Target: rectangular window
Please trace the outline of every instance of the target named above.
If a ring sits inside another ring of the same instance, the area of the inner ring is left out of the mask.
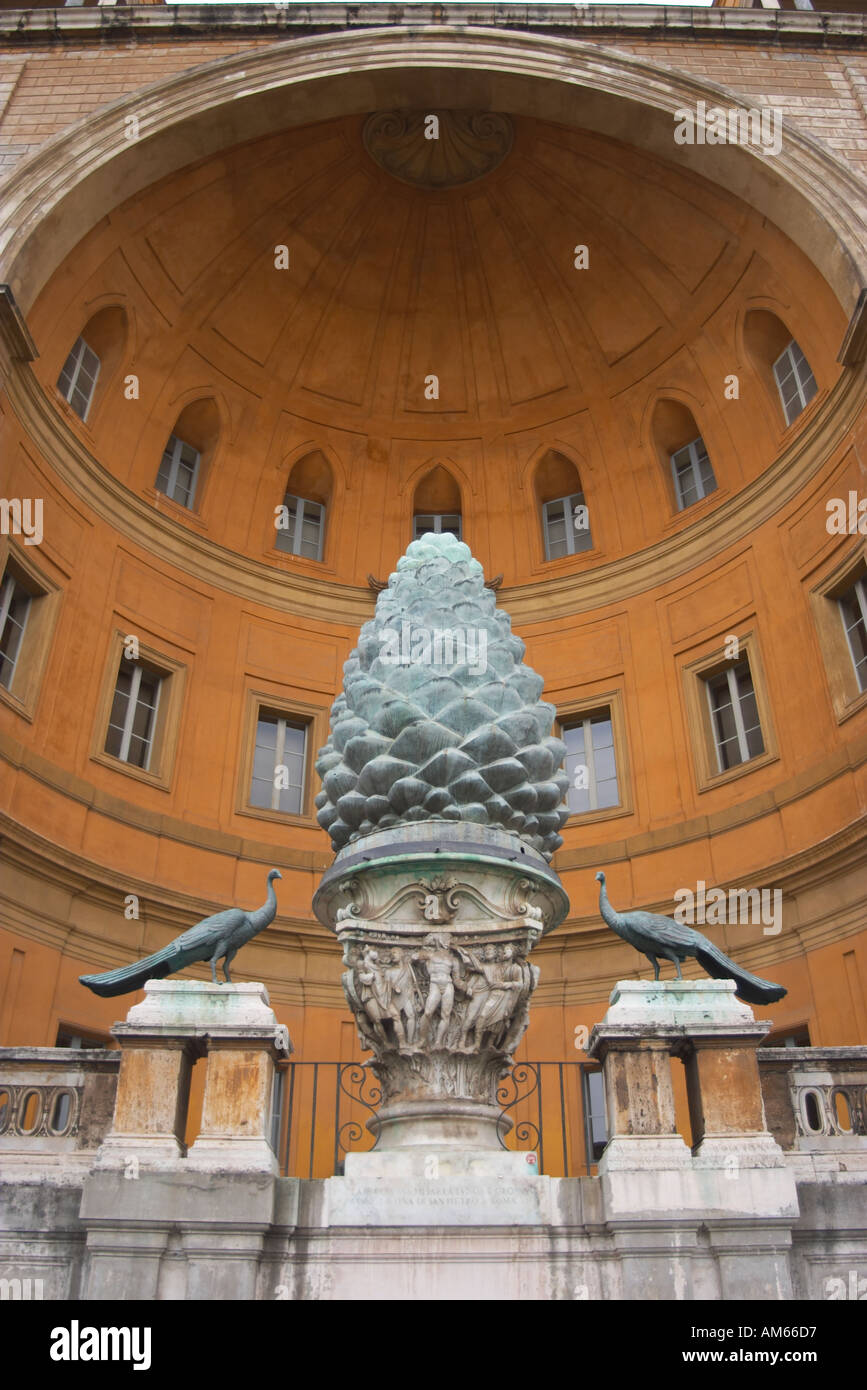
[[[305,773],[307,733],[306,724],[260,709],[257,721],[249,799],[251,806],[300,815],[302,808]]]
[[[323,550],[325,507],[317,503],[288,494],[284,497],[283,512],[279,519],[275,544],[277,548],[291,554],[298,555],[321,562]]]
[[[787,424],[791,424],[803,410],[817,392],[817,384],[808,362],[796,341],[792,339],[774,364],[773,368]]]
[[[592,539],[583,491],[575,494],[543,504],[543,524],[546,560],[548,560],[592,549]]]
[[[567,748],[565,768],[570,783],[567,798],[570,813],[575,814],[612,808],[620,804],[612,719],[610,708],[576,721],[562,724],[562,736]]]
[[[601,1070],[582,1069],[585,1134],[588,1167],[600,1159],[608,1140],[607,1120],[605,1106],[603,1075]]]
[[[867,689],[867,579],[859,578],[852,587],[840,596],[838,603],[859,690],[863,692]]]
[[[156,488],[175,501],[189,509],[193,507],[200,460],[200,453],[189,444],[172,434],[169,438],[160,466],[156,482]]]
[[[271,1095],[271,1106],[269,1122],[269,1144],[276,1155],[280,1156],[280,1146],[283,1129],[283,1117],[285,1105],[286,1079],[286,1069],[281,1068],[274,1070]]]
[[[121,660],[113,697],[104,751],[114,757],[147,771],[149,767],[153,745],[161,688],[163,681],[159,675],[137,662],[128,660],[124,655]]]
[[[712,467],[702,438],[698,437],[670,456],[679,508],[683,509],[706,496],[717,487]]]
[[[0,684],[7,690],[11,690],[33,597],[20,581],[7,570],[0,585]]]
[[[811,1047],[811,1043],[808,1025],[804,1024],[778,1032],[771,1032],[762,1042],[761,1047],[766,1048],[770,1047],[779,1048]]]
[[[744,660],[705,680],[719,770],[723,772],[764,753],[765,749],[754,688],[748,660]]]
[[[448,532],[455,534],[458,540],[462,539],[462,517],[458,514],[415,514],[414,519],[413,539],[418,539],[426,534]]]
[[[79,1049],[109,1049],[117,1046],[112,1036],[92,1033],[84,1033],[76,1026],[59,1024],[54,1046],[58,1048]]]
[[[100,367],[100,361],[97,355],[88,345],[83,338],[79,337],[74,344],[58,379],[58,389],[82,420],[86,420],[93,396]]]

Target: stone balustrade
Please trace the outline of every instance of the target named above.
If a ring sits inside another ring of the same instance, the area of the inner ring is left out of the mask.
[[[784,1151],[814,1152],[850,1149],[867,1150],[867,1046],[822,1048],[810,1047],[759,1048],[757,1055],[768,1124]]]
[[[94,1154],[111,1126],[121,1054],[119,1050],[11,1047],[0,1049],[0,1155]],[[784,1151],[842,1152],[852,1148],[867,1150],[867,1046],[824,1048],[759,1048],[756,1052],[768,1129]]]
[[[100,1145],[112,1121],[121,1055],[119,1050],[18,1047],[0,1048],[0,1160],[13,1158],[16,1154],[27,1156],[92,1156]]]

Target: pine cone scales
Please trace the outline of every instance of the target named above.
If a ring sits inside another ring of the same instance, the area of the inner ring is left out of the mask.
[[[568,814],[564,799],[569,782],[561,768],[566,746],[550,734],[555,710],[540,699],[544,681],[523,662],[525,644],[511,632],[510,616],[497,609],[494,594],[485,587],[482,567],[453,535],[443,532],[412,543],[378,598],[375,617],[362,627],[357,647],[344,665],[344,689],[332,705],[331,735],[315,763],[324,787],[316,798],[317,818],[337,850],[373,831],[424,820],[467,821],[511,831],[548,858],[563,841],[558,833]]]

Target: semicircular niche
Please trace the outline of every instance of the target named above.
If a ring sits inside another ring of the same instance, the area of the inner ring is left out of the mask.
[[[368,117],[362,131],[363,143],[371,158],[384,170],[401,181],[421,188],[440,189],[463,185],[475,181],[496,169],[511,150],[513,139],[513,127],[510,118],[503,113],[455,110],[429,112],[396,110],[375,113]]]

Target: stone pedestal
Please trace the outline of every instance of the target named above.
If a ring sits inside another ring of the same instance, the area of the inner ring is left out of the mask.
[[[608,1226],[616,1241],[621,1262],[624,1297],[660,1297],[653,1291],[670,1285],[670,1250],[660,1250],[646,1226],[648,1220],[694,1227],[701,1213],[715,1216],[713,1236],[724,1297],[769,1297],[768,1290],[789,1288],[787,1253],[791,1223],[798,1211],[796,1187],[781,1150],[766,1128],[755,1050],[770,1025],[756,1021],[750,1008],[735,998],[735,984],[727,980],[619,982],[604,1018],[593,1030],[587,1051],[602,1062],[611,1137],[598,1165]],[[672,1054],[683,1059],[686,1069],[693,1142],[692,1151],[675,1131],[670,1068]],[[726,1287],[726,1270],[736,1270],[740,1294]],[[758,1240],[756,1222],[761,1222],[763,1238]]]
[[[277,1160],[268,1139],[275,1060],[291,1051],[287,1030],[276,1022],[264,985],[253,983],[215,985],[198,981],[151,980],[145,986],[145,999],[130,1010],[126,1020],[111,1030],[121,1043],[122,1055],[114,1121],[97,1157],[97,1168],[127,1165],[130,1159],[148,1166],[172,1166],[180,1162],[186,1167],[277,1172]],[[205,1054],[208,1059],[201,1132],[186,1156],[183,1134],[186,1122],[192,1063]]]
[[[739,1152],[749,1147],[766,1152],[768,1140],[755,1050],[771,1026],[756,1021],[750,1008],[735,998],[735,984],[728,980],[672,981],[661,982],[625,981],[615,986],[605,1018],[593,1031],[587,1053],[602,1061],[610,1139],[600,1164],[600,1172],[625,1163],[630,1167],[643,1152],[645,1165],[653,1155],[685,1158],[690,1151],[676,1133],[671,1074],[671,1055],[679,1056],[685,1064],[694,1156],[710,1159],[714,1151],[725,1157],[725,1141],[736,1140]],[[652,1145],[635,1142],[652,1139]]]

